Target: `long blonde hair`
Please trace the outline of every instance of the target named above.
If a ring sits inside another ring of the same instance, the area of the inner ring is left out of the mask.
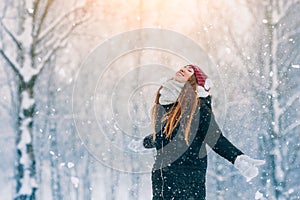
[[[197,84],[195,75],[193,74],[184,85],[176,101],[167,113],[161,118],[161,123],[166,122],[163,132],[165,134],[166,138],[170,138],[174,129],[178,124],[180,122],[184,122],[179,124],[184,131],[184,136],[187,146],[189,143],[189,135],[191,123],[197,106],[198,100],[196,91],[197,89]],[[156,96],[154,105],[152,109],[152,123],[154,132],[153,133],[153,139],[156,140],[156,129],[157,117],[159,104],[160,90],[162,89],[162,85],[158,90]]]

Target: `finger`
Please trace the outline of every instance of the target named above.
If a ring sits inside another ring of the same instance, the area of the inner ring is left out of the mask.
[[[245,160],[248,162],[253,164],[254,165],[260,166],[261,165],[265,164],[265,161],[264,160],[254,159],[249,157],[245,157]]]
[[[248,182],[258,175],[258,173],[259,173],[257,168],[255,167],[251,167],[253,168],[249,168],[249,170],[245,172],[245,175],[247,180],[246,181]]]
[[[256,160],[252,162],[254,163],[253,164],[256,166],[264,165],[265,164],[265,160]]]

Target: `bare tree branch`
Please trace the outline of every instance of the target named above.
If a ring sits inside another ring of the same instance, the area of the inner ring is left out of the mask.
[[[38,36],[44,23],[44,21],[46,17],[49,12],[49,9],[52,4],[54,1],[52,0],[47,0],[47,2],[45,8],[41,17],[40,20],[39,26],[37,30],[36,35]]]
[[[45,49],[51,49],[53,45],[57,42],[58,39],[55,35],[53,36],[46,42],[42,45],[40,45],[40,47],[35,50],[35,54],[38,55],[42,53]]]
[[[32,21],[35,21],[37,12],[40,4],[41,0],[35,0],[33,4],[33,18],[34,20]]]
[[[300,27],[300,23],[298,24],[297,24],[295,29],[292,31],[286,32],[278,38],[278,43],[286,42],[286,39],[291,38],[293,36],[297,37],[300,32],[300,28],[298,27]]]
[[[235,38],[231,30],[232,29],[228,29],[229,36],[230,38],[230,42],[231,40],[233,44],[233,48],[234,47],[236,51],[235,51],[244,64],[246,64],[248,61],[246,57],[242,54],[242,51],[239,47],[238,43]]]
[[[247,7],[249,11],[249,12],[253,18],[254,19],[256,19],[258,17],[258,13],[256,12],[255,11],[258,10],[260,9],[257,9],[259,6],[259,8],[263,6],[264,5],[255,6],[260,2],[256,1],[255,0],[255,4],[254,1],[248,0],[246,0],[245,7]],[[239,3],[243,5],[243,2],[241,2]],[[257,8],[255,9],[257,10],[254,9]]]
[[[286,58],[283,63],[283,66],[291,66],[292,63],[293,65],[292,61],[295,61],[298,56],[299,56],[300,50],[299,46],[298,45],[294,45],[293,49],[290,50],[290,54],[286,56]],[[294,57],[291,57],[291,53],[292,55]]]
[[[1,15],[2,13],[1,20],[2,22],[2,18],[3,20],[5,16],[8,9],[9,3],[5,3],[3,7],[3,11],[0,12],[2,12]]]
[[[290,97],[285,105],[281,107],[283,110],[284,113],[296,100],[300,98],[300,92],[299,92]]]
[[[18,40],[10,30],[8,30],[8,29],[5,24],[4,24],[2,20],[1,19],[1,24],[5,31],[16,44],[19,50],[22,50],[22,45],[20,41],[18,41]]]
[[[250,65],[255,66],[254,61],[249,64],[248,65],[249,60],[242,54],[242,50],[239,46],[238,43],[235,38],[231,30],[229,28],[228,30],[230,41],[232,41],[232,43],[236,53],[240,59],[247,69],[248,73],[252,72],[253,70],[250,69]],[[256,89],[257,90],[261,90],[259,91],[264,92],[264,89],[262,88],[260,83],[255,81],[251,81],[248,83],[252,86],[251,87]]]
[[[295,122],[290,125],[283,131],[283,135],[287,134],[288,133],[294,129],[300,126],[300,121],[297,121]]]
[[[38,40],[37,38],[37,43],[38,43],[43,39],[55,28],[64,21],[65,18],[74,13],[77,11],[78,11],[84,8],[83,6],[78,6],[80,7],[75,7],[69,11],[65,13],[58,17],[57,18],[54,22],[47,27],[44,31],[40,33]]]
[[[17,75],[22,79],[22,77],[19,71],[19,69],[15,63],[9,59],[9,58],[2,49],[0,49],[0,53],[2,56],[6,61],[12,68],[13,70],[16,74]]]
[[[3,102],[0,102],[0,106],[5,110],[7,111],[8,114],[10,110],[8,105]]]
[[[290,167],[293,169],[297,169],[299,168],[299,164],[300,163],[296,162],[298,157],[299,157],[300,148],[299,146],[291,152],[293,156],[292,155],[292,159],[290,163]]]
[[[10,113],[12,123],[13,127],[15,127],[17,123],[17,119],[13,116],[16,116],[18,111],[17,110],[18,107],[16,101],[17,99],[15,94],[16,94],[14,85],[13,85],[11,80],[15,77],[11,77],[11,73],[8,70],[10,69],[6,67],[3,67],[3,69],[5,72],[7,76],[5,76],[8,87],[9,85],[10,91],[11,105],[12,113]]]
[[[41,73],[42,70],[45,64],[52,56],[57,50],[65,46],[69,35],[71,34],[73,30],[81,24],[85,22],[89,17],[88,16],[84,18],[79,20],[78,22],[73,23],[69,30],[65,31],[65,33],[60,35],[60,36],[57,40],[56,38],[56,43],[52,46],[51,50],[44,56],[43,62],[42,62],[37,66],[38,74]]]
[[[297,158],[299,157],[300,147],[298,144],[297,147],[290,152],[291,156],[290,157],[292,158],[290,162],[288,164],[289,170],[287,172],[286,177],[289,177],[289,175],[292,171],[293,169],[297,169],[298,167],[298,162],[296,162]],[[285,169],[287,169],[286,167]]]
[[[274,26],[278,26],[280,23],[280,22],[284,20],[287,14],[285,13],[289,13],[289,9],[297,2],[295,1],[290,0],[288,1],[283,1],[286,3],[282,5],[276,4],[278,5],[271,5],[274,6],[277,11],[277,16],[276,23],[274,23]]]

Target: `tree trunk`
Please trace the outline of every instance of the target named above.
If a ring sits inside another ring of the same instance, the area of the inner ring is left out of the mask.
[[[52,199],[55,200],[59,200],[63,199],[62,193],[61,191],[60,178],[58,162],[58,158],[57,139],[56,124],[50,121],[50,134],[51,138],[50,147],[50,157],[51,175],[51,183]]]
[[[33,90],[34,80],[30,81],[26,83],[20,80],[18,92],[19,99],[18,118],[18,130],[16,140],[16,150],[17,155],[16,166],[16,183],[17,181],[16,189],[16,193],[15,200],[35,200],[37,187],[36,180],[36,169],[35,165],[36,163],[33,146],[33,118],[35,107],[35,102],[33,98]]]

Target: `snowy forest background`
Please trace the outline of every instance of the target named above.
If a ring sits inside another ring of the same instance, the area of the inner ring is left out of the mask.
[[[188,37],[197,42],[209,56],[216,67],[214,70],[205,69],[210,77],[218,75],[222,81],[215,81],[215,90],[213,89],[213,106],[225,136],[250,157],[266,160],[266,164],[260,168],[260,175],[250,182],[246,181],[230,163],[214,153],[209,153],[209,164],[207,178],[207,199],[268,199],[273,200],[300,199],[300,122],[299,118],[300,94],[300,0],[264,0],[260,1],[240,0],[220,1],[216,0],[166,1],[120,0],[105,1],[101,0],[25,0],[19,1],[7,0],[0,2],[0,114],[0,200],[19,200],[27,197],[31,199],[85,199],[131,199],[150,199],[151,193],[150,171],[153,160],[153,152],[134,152],[129,150],[127,146],[132,139],[141,138],[150,133],[137,126],[148,125],[150,120],[149,111],[154,99],[154,94],[158,87],[154,85],[138,90],[142,80],[149,76],[140,66],[154,63],[169,67],[175,71],[186,63],[182,58],[163,51],[147,50],[134,51],[114,62],[108,72],[101,76],[106,92],[95,97],[74,99],[74,93],[81,94],[88,90],[95,90],[97,80],[92,79],[93,70],[78,75],[81,64],[91,51],[103,42],[117,34],[128,31],[148,27],[172,30]],[[101,130],[96,122],[90,120],[90,107],[96,102],[94,110],[103,124]],[[129,125],[131,137],[121,133],[117,123]],[[128,74],[129,68],[135,73],[120,84],[124,86],[114,87],[116,83]],[[129,118],[117,118],[121,108],[133,114]],[[74,89],[77,76],[86,78],[86,83]],[[165,74],[157,69],[155,76],[158,80]],[[123,103],[128,103],[126,93],[133,94],[129,105]],[[115,110],[111,110],[111,98],[115,104]],[[138,37],[128,42],[140,42]],[[115,118],[110,116],[115,111]]]

